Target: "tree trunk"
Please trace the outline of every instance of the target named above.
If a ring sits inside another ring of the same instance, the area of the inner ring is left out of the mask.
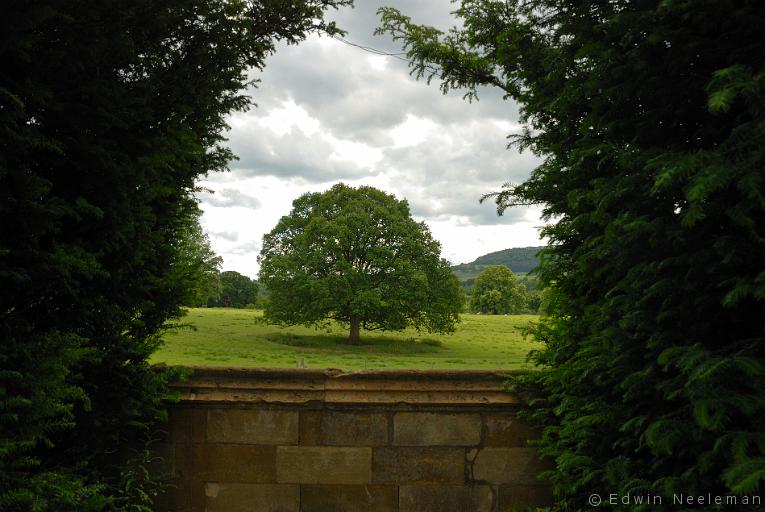
[[[355,315],[350,318],[350,334],[347,343],[353,345],[360,345],[360,329],[361,319]]]

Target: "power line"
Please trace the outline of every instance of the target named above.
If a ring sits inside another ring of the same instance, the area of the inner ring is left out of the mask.
[[[337,35],[333,35],[332,37],[337,40],[343,43],[363,50],[372,53],[379,55],[397,57],[397,56],[406,55],[406,52],[401,52],[395,53],[387,52],[375,48],[362,45],[349,41]],[[406,59],[400,59],[403,60],[408,60]]]
[[[349,41],[337,35],[331,35],[330,37],[342,43],[362,50],[366,52],[381,56],[386,56],[394,58],[407,63],[416,70],[418,79],[426,73],[424,72],[429,72],[428,83],[433,76],[439,75],[443,78],[443,68],[437,67],[427,63],[419,63],[400,56],[408,54],[404,52],[393,53],[362,45]],[[508,88],[506,84],[501,83],[497,78],[489,74],[483,77],[483,79],[509,93],[511,92]],[[470,96],[477,99],[477,96],[473,93],[468,92],[465,96]]]
[[[406,62],[411,65],[416,64],[415,62],[400,56],[408,54],[405,52],[399,52],[395,53],[389,52],[351,42],[337,35],[332,35],[331,37],[336,40],[347,45],[355,47],[369,53],[381,56],[387,56],[392,57],[401,61]],[[424,63],[423,67],[435,74],[442,72],[440,69]]]

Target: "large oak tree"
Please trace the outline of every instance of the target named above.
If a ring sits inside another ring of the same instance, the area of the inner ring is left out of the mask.
[[[353,188],[339,183],[326,192],[305,194],[294,201],[291,213],[281,219],[275,228],[265,236],[259,260],[261,265],[259,279],[271,293],[264,315],[271,321],[288,324],[315,324],[332,318],[350,326],[349,344],[360,343],[360,329],[402,330],[409,325],[434,332],[453,332],[461,308],[462,298],[459,282],[447,262],[440,257],[440,244],[433,239],[426,225],[413,220],[407,203],[372,187]]]

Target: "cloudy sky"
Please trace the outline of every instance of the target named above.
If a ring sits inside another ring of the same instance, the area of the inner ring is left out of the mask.
[[[513,209],[498,217],[491,203],[479,204],[481,195],[499,188],[504,181],[523,181],[538,162],[533,155],[506,149],[506,136],[519,130],[517,108],[511,101],[503,101],[499,93],[488,89],[479,93],[480,102],[467,103],[458,92],[442,95],[435,81],[429,86],[410,77],[407,63],[388,56],[375,55],[330,38],[314,36],[297,46],[282,46],[267,62],[267,68],[253,76],[261,81],[251,93],[258,108],[230,117],[229,145],[241,160],[231,163],[231,172],[211,175],[199,184],[213,193],[201,193],[202,223],[216,252],[224,258],[223,270],[235,270],[255,278],[262,236],[273,228],[280,217],[289,213],[292,201],[303,193],[326,190],[339,181],[352,185],[373,185],[408,200],[415,219],[425,221],[442,245],[442,255],[454,264],[471,261],[482,254],[510,247],[538,245],[539,210]],[[378,21],[376,10],[381,5],[394,5],[418,22],[446,29],[454,24],[450,0],[357,0],[357,6],[332,13],[332,18],[347,32],[346,41],[394,53],[401,49],[386,36],[372,36]]]

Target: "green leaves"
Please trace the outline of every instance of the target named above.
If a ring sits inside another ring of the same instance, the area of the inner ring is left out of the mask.
[[[515,274],[509,268],[503,265],[488,265],[476,278],[472,290],[471,308],[482,313],[501,314],[512,314],[521,312],[526,307],[527,295],[525,286],[516,282]]]
[[[463,88],[467,90],[463,96],[467,99],[477,99],[477,86],[484,84],[490,84],[506,89],[510,87],[494,74],[496,68],[493,56],[480,54],[476,49],[479,45],[474,33],[455,30],[444,33],[437,29],[412,23],[410,18],[401,14],[396,8],[383,7],[378,10],[382,25],[374,31],[377,36],[388,32],[393,39],[402,42],[410,63],[411,72],[417,79],[425,78],[428,84],[434,77],[441,80],[440,87],[444,95],[453,89]],[[464,7],[455,13],[464,16]]]
[[[755,494],[765,482],[765,458],[761,457],[760,458],[733,465],[725,471],[723,477],[726,485],[734,495],[748,495]]]
[[[756,96],[761,90],[765,76],[765,70],[761,70],[756,76],[746,65],[738,64],[715,71],[712,79],[706,87],[709,94],[707,105],[710,111],[714,113],[725,113],[731,110],[734,100],[740,96]]]

